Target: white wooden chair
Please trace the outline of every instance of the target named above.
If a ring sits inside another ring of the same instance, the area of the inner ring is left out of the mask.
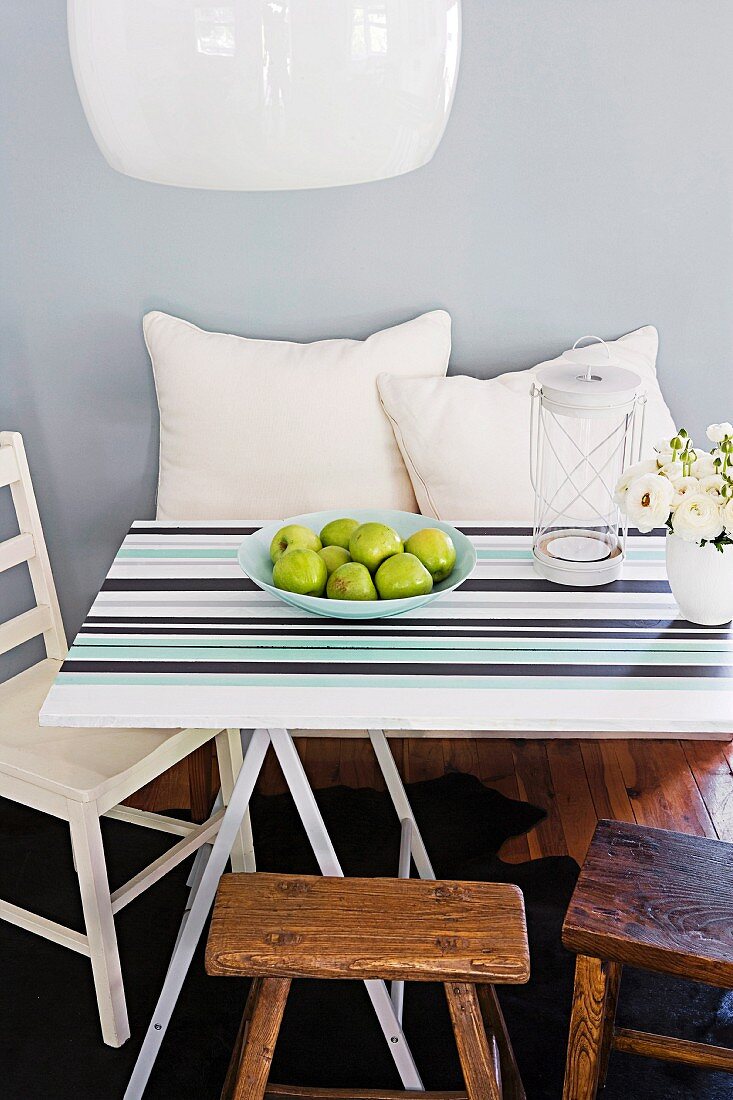
[[[20,533],[0,544],[0,572],[27,562],[35,597],[35,607],[0,625],[0,655],[42,634],[47,658],[0,685],[0,796],[68,821],[86,929],[84,934],[0,899],[0,917],[90,958],[104,1042],[119,1047],[130,1035],[113,915],[202,845],[214,839],[223,811],[199,825],[119,805],[122,801],[215,737],[224,805],[228,799],[243,757],[239,730],[76,729],[39,727],[38,712],[66,653],[66,639],[21,434],[0,432],[0,489],[9,485]],[[117,890],[110,892],[100,827],[102,815],[149,827],[181,837],[167,852]],[[248,821],[231,858],[235,871],[255,868]]]

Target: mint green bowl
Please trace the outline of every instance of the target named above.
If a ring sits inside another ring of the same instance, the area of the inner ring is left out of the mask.
[[[427,605],[461,585],[471,574],[476,566],[477,558],[473,542],[450,524],[424,516],[400,511],[372,509],[332,510],[294,516],[268,525],[246,538],[239,548],[238,561],[243,571],[258,587],[290,605],[321,616],[342,619],[359,619],[382,618],[400,615]],[[272,539],[281,527],[292,524],[301,524],[311,528],[317,535],[329,521],[347,516],[362,522],[381,522],[393,527],[403,539],[426,527],[439,528],[451,536],[457,552],[456,564],[452,573],[446,580],[436,585],[429,594],[402,599],[366,601],[343,601],[297,594],[278,589],[272,583],[272,566],[269,550]]]

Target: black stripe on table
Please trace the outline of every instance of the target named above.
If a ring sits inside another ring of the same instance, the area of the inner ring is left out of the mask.
[[[634,664],[603,665],[597,664],[524,664],[518,663],[486,664],[477,663],[359,662],[355,661],[329,662],[208,661],[78,660],[72,659],[64,662],[61,671],[67,673],[134,674],[155,673],[192,675],[192,687],[196,676],[206,674],[336,676],[342,674],[346,677],[363,676],[483,677],[489,679],[501,677],[578,677],[688,679],[729,678],[733,675],[731,666],[640,665]]]
[[[586,630],[596,627],[600,629],[651,630],[679,630],[733,638],[733,631],[696,625],[682,619],[618,619],[544,618],[535,620],[487,616],[486,618],[441,617],[399,618],[404,628],[433,627],[453,628],[462,625],[469,627],[484,625],[489,628],[506,628],[519,630],[524,627],[523,634],[537,627],[570,630]],[[169,614],[154,616],[148,610],[138,615],[106,615],[89,613],[84,626],[96,624],[123,624],[145,620],[149,623],[211,624],[253,626],[271,624],[281,626],[337,626],[342,629],[352,629],[353,623],[338,618],[306,616],[242,616],[190,615],[182,612],[179,617]],[[395,622],[391,617],[386,619],[361,620],[362,624],[372,627]]]
[[[260,529],[259,527],[247,526],[212,526],[200,527],[182,526],[169,528],[151,525],[151,526],[132,526],[128,532],[128,536],[143,535],[152,535],[160,537],[186,535],[239,535],[243,537],[254,533]]]
[[[107,578],[101,588],[102,592],[178,591],[182,592],[231,591],[256,591],[260,588],[246,577],[214,578],[159,577],[155,578]],[[469,579],[455,590],[462,593],[475,592],[514,592],[518,593],[549,592],[557,593],[559,587],[551,581],[538,578],[516,579]],[[593,593],[613,592],[620,593],[671,593],[667,580],[618,580],[608,584],[594,587]],[[588,588],[584,586],[563,586],[563,591],[588,593]]]
[[[577,631],[564,633],[536,628],[518,634],[509,630],[477,629],[452,627],[439,632],[428,630],[421,631],[405,628],[387,628],[377,629],[349,624],[348,635],[342,630],[337,632],[298,624],[290,627],[277,627],[267,628],[263,626],[231,627],[215,626],[199,627],[171,624],[164,626],[101,626],[85,624],[81,633],[90,636],[154,635],[163,638],[172,635],[225,637],[230,636],[245,637],[307,637],[350,636],[355,635],[373,638],[414,638],[417,642],[421,638],[454,638],[519,639],[596,640],[603,642],[611,640],[653,640],[665,637],[665,632],[617,631],[610,637],[600,631]],[[728,633],[714,633],[701,636],[693,631],[676,632],[665,640],[733,641]],[[76,645],[86,644],[83,640],[77,640]]]

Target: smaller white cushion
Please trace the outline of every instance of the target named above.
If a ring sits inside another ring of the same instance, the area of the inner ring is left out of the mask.
[[[485,380],[464,376],[401,379],[385,373],[378,378],[379,393],[409,473],[421,512],[439,519],[507,520],[531,523],[535,499],[529,477],[530,387],[543,363],[534,368]],[[647,450],[657,439],[674,435],[674,422],[660,390],[656,374],[658,332],[648,325],[609,344],[614,360],[641,375],[647,395],[644,445]],[[581,360],[582,350],[565,354]]]
[[[152,362],[160,412],[160,461],[157,514],[159,519],[283,518],[294,514],[327,508],[375,508],[416,510],[415,497],[391,429],[381,410],[376,385],[377,374],[386,371],[399,378],[414,375],[445,376],[450,352],[451,318],[439,309],[363,340],[335,339],[303,344],[206,332],[189,323],[160,312],[148,313],[142,324]]]

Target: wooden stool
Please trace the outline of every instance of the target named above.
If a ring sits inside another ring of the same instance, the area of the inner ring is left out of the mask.
[[[622,965],[670,974],[728,989],[733,988],[733,844],[611,821],[600,821],[595,832],[563,926],[563,944],[578,955],[563,1100],[592,1100],[604,1084],[611,1049],[733,1073],[733,1050],[614,1026]]]
[[[364,1098],[379,1100],[410,1097],[484,1100],[524,1100],[525,1095],[493,984],[521,984],[529,979],[529,956],[522,893],[515,885],[390,879],[347,879],[255,873],[223,876],[219,887],[207,944],[206,963],[208,974],[254,977],[221,1100],[259,1100],[263,1097]],[[440,981],[444,984],[467,1091],[442,1093],[310,1089],[268,1085],[269,1070],[292,978]]]

